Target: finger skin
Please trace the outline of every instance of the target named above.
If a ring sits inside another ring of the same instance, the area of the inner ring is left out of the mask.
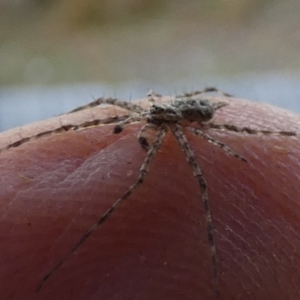
[[[70,131],[31,141],[20,146],[0,153],[0,281],[1,299],[208,299],[215,299],[211,257],[200,190],[183,153],[172,135],[168,133],[161,149],[155,157],[145,180],[103,225],[97,229],[47,282],[37,294],[36,289],[42,279],[114,202],[121,197],[138,176],[146,152],[139,146],[136,136],[142,124],[128,125],[121,134],[112,134],[112,126],[93,127],[82,131]],[[219,279],[220,299],[279,299],[300,299],[300,253],[300,187],[299,183],[300,165],[300,142],[299,137],[253,135],[208,129],[207,133],[229,146],[236,152],[247,159],[246,163],[228,155],[221,149],[186,131],[187,137],[207,182],[214,231]],[[260,129],[300,131],[300,117],[275,108],[233,99],[230,104],[217,112],[214,122]],[[86,118],[105,118],[109,114],[115,114],[116,110],[95,108],[88,112],[82,112],[58,118],[1,134],[0,138],[2,146],[22,136],[57,126],[63,122],[80,122]]]

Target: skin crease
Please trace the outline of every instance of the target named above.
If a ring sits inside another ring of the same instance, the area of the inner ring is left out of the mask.
[[[137,178],[145,153],[138,144],[136,136],[142,124],[128,125],[121,134],[112,134],[112,126],[91,127],[85,130],[65,132],[31,141],[20,146],[0,153],[0,281],[1,299],[192,299],[215,299],[212,267],[203,206],[199,188],[185,157],[172,135],[168,133],[160,150],[151,163],[149,172],[145,180],[103,225],[97,229],[46,283],[37,294],[36,289],[41,280],[74,245],[94,223],[127,189]],[[244,133],[225,132],[208,129],[207,132],[247,159],[247,163],[229,156],[221,149],[186,131],[186,135],[207,181],[210,205],[213,221],[219,279],[220,299],[279,299],[300,299],[300,272],[298,267],[300,262],[300,188],[299,184],[300,164],[300,138],[296,137],[251,135]],[[291,113],[272,107],[229,98],[230,105],[216,112],[214,122],[271,130],[300,131],[300,118]],[[34,124],[0,134],[0,147],[26,136],[72,122],[80,123],[89,118],[104,118],[116,114],[121,115],[125,111],[109,107],[87,110]],[[220,101],[225,98],[215,98]]]

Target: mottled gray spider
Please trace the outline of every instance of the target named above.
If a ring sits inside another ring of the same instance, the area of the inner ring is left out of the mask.
[[[102,98],[96,100],[90,104],[77,109],[71,112],[102,104],[112,104],[126,109],[132,112],[116,124],[113,120],[107,124],[115,123],[113,132],[117,134],[121,132],[127,124],[138,121],[146,120],[146,124],[142,126],[141,130],[138,134],[138,141],[142,148],[148,152],[140,168],[140,172],[136,180],[128,189],[98,220],[86,233],[71,250],[42,280],[37,290],[38,292],[44,284],[81,245],[91,234],[96,228],[105,222],[122,202],[127,199],[138,186],[142,184],[149,170],[151,161],[160,148],[164,140],[165,135],[169,130],[175,137],[179,146],[184,153],[187,161],[191,167],[194,175],[198,182],[201,192],[201,198],[204,207],[208,242],[209,242],[211,259],[214,277],[216,299],[220,298],[218,282],[219,281],[216,254],[216,248],[214,240],[214,232],[206,181],[198,164],[195,156],[182,129],[183,125],[194,134],[201,137],[224,150],[228,154],[246,163],[245,158],[235,152],[228,146],[205,133],[200,129],[188,126],[190,123],[206,124],[208,128],[225,130],[237,132],[245,132],[251,134],[278,134],[288,136],[292,136],[296,133],[283,131],[274,132],[264,130],[260,131],[245,127],[240,127],[225,124],[221,125],[210,122],[214,116],[215,112],[230,103],[226,102],[212,102],[206,99],[193,98],[195,96],[204,92],[219,91],[214,88],[209,88],[202,91],[198,91],[177,96],[173,102],[166,104],[156,103],[156,99],[162,97],[152,92],[148,95],[148,99],[153,102],[149,109],[144,110],[141,106],[111,98],[104,99]],[[146,135],[148,129],[155,130],[156,134],[152,143],[149,143]],[[222,93],[226,96],[230,95]]]

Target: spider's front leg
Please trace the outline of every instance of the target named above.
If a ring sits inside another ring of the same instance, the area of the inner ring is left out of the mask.
[[[150,123],[146,123],[141,129],[139,133],[138,134],[138,141],[141,147],[146,151],[148,151],[150,147],[149,148],[149,143],[147,137],[145,136],[148,129],[151,129],[156,131],[158,130],[158,126],[154,124]]]
[[[113,132],[114,134],[118,134],[122,132],[125,126],[126,125],[134,122],[138,122],[142,120],[144,118],[140,115],[132,115],[128,117],[125,120],[121,121],[114,126]]]
[[[141,147],[146,151],[148,151],[150,147],[149,144],[148,139],[146,136],[146,132],[149,128],[150,129],[157,131],[158,130],[158,126],[154,124],[150,123],[146,123],[141,129],[138,134],[138,141]],[[138,122],[145,118],[144,117],[143,115],[133,115],[118,123],[114,126],[113,132],[114,134],[118,134],[122,132],[125,126],[125,125],[129,124],[133,122]]]
[[[112,105],[120,107],[130,111],[134,113],[140,113],[144,110],[138,105],[134,104],[130,102],[120,100],[116,98],[104,98],[102,97],[97,99],[85,105],[78,107],[75,109],[67,113],[72,113],[76,112],[90,108],[98,106],[102,104]]]

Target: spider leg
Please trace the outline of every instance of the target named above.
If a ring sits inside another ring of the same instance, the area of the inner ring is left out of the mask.
[[[125,201],[133,192],[138,186],[142,184],[148,172],[151,161],[160,148],[165,136],[166,130],[166,126],[162,125],[159,128],[154,139],[153,143],[146,156],[141,166],[139,175],[134,184],[130,186],[124,194],[116,201],[111,206],[90,228],[66,255],[48,272],[41,281],[36,290],[38,292],[49,279],[53,275],[57,272],[57,271],[74,253],[85,241],[91,234],[111,216],[123,201]]]
[[[69,113],[73,113],[82,110],[98,106],[102,104],[106,104],[113,105],[123,108],[132,112],[139,113],[140,113],[144,110],[138,105],[136,105],[132,103],[116,99],[117,98],[105,98],[101,97],[85,105],[78,107],[75,109],[69,112]]]
[[[247,127],[239,127],[234,125],[224,124],[220,124],[208,123],[209,128],[226,131],[230,131],[242,133],[244,132],[250,134],[256,134],[275,135],[292,136],[296,136],[296,132],[292,131],[278,131],[262,130],[258,130]]]
[[[155,103],[155,98],[160,98],[163,96],[161,95],[156,93],[151,89],[150,89],[147,94],[148,101],[154,103]]]
[[[0,153],[10,149],[18,147],[29,142],[40,138],[49,136],[57,134],[64,132],[80,130],[86,129],[91,127],[114,123],[118,121],[122,120],[128,117],[129,116],[115,116],[110,118],[99,120],[101,119],[96,119],[78,124],[71,124],[73,123],[65,124],[61,124],[61,126],[57,128],[45,131],[43,131],[35,135],[24,137],[20,134],[20,139],[16,141],[9,144],[3,148],[0,149]]]
[[[126,125],[133,122],[138,122],[142,120],[144,118],[140,115],[132,115],[126,118],[126,119],[121,121],[114,126],[114,128],[113,133],[117,134],[123,131],[123,130],[125,126]]]
[[[184,134],[181,126],[175,123],[174,126],[171,126],[173,133],[181,149],[185,154],[187,160],[191,167],[192,167],[193,173],[197,180],[201,191],[202,203],[203,201],[205,215],[207,232],[207,237],[209,242],[211,259],[212,263],[213,271],[214,281],[216,288],[215,292],[216,294],[216,299],[220,299],[219,284],[218,271],[217,267],[216,254],[216,250],[214,238],[214,230],[212,222],[212,218],[209,201],[206,181],[199,166],[197,162],[194,154]]]
[[[198,136],[200,136],[209,142],[223,149],[224,150],[230,155],[239,159],[245,162],[247,162],[247,160],[243,157],[235,152],[229,147],[225,144],[217,140],[211,136],[207,134],[206,134],[202,131],[200,129],[189,127],[189,130],[194,134]]]
[[[197,90],[193,92],[181,94],[181,95],[176,96],[176,98],[183,98],[188,97],[188,98],[199,95],[205,93],[217,92],[226,97],[233,97],[233,96],[218,89],[214,87],[208,87],[202,90]]]
[[[212,103],[212,105],[215,111],[225,106],[229,105],[229,103],[225,102],[215,102],[217,103]]]
[[[148,151],[149,149],[149,145],[148,140],[145,136],[145,132],[149,129],[156,130],[158,129],[158,126],[154,124],[148,123],[146,123],[141,129],[138,134],[138,140],[140,145],[144,150]]]

